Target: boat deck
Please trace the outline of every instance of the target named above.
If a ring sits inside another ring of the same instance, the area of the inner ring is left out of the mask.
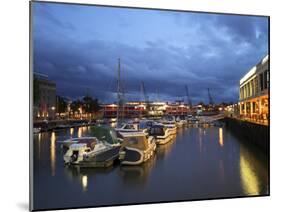
[[[112,166],[115,160],[117,160],[119,156],[119,153],[120,147],[114,147],[114,148],[110,150],[100,154],[94,157],[88,159],[82,162],[80,162],[78,166],[86,168],[94,168],[92,167],[99,168],[97,167],[103,168]]]

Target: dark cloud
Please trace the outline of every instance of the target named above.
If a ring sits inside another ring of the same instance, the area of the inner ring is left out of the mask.
[[[144,41],[145,45],[133,45],[129,43],[122,43],[115,40],[104,39],[93,35],[91,39],[80,39],[67,34],[64,30],[75,30],[79,29],[70,22],[65,22],[57,18],[48,8],[43,15],[37,15],[42,19],[47,21],[46,29],[40,31],[39,18],[34,33],[34,71],[48,74],[50,78],[57,83],[57,91],[59,95],[68,96],[72,98],[79,98],[88,92],[105,102],[116,101],[117,60],[121,57],[121,77],[126,97],[130,100],[135,100],[144,98],[140,91],[141,81],[145,83],[146,90],[151,99],[159,99],[164,101],[185,98],[185,84],[189,86],[190,94],[194,102],[207,101],[208,97],[207,88],[210,88],[214,101],[237,101],[238,93],[239,79],[267,53],[267,23],[265,18],[260,18],[240,16],[229,16],[202,14],[195,14],[190,16],[180,13],[171,13],[176,25],[182,28],[180,35],[184,37],[184,42],[157,39]],[[127,36],[130,37],[132,32],[128,29],[132,24],[130,20],[119,17],[121,30],[127,30]],[[55,28],[64,28],[59,31]],[[63,34],[66,36],[57,36]]]

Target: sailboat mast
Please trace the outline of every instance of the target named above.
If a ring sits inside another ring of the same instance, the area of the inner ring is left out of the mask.
[[[118,70],[117,85],[117,103],[118,101],[117,106],[117,124],[118,126],[119,117],[120,101],[120,58],[118,58]]]

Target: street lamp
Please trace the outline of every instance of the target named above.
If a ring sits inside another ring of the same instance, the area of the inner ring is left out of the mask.
[[[53,106],[51,107],[52,113],[53,118],[55,115],[54,113],[56,108]]]

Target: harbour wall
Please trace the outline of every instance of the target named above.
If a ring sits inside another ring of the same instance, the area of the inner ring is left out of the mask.
[[[261,149],[261,150],[267,154],[269,154],[269,149],[270,143],[269,145],[270,140],[269,133],[270,133],[269,126],[262,125],[246,121],[227,117],[222,120],[225,124],[225,127],[231,131],[235,136],[240,138],[242,140],[256,146]]]

